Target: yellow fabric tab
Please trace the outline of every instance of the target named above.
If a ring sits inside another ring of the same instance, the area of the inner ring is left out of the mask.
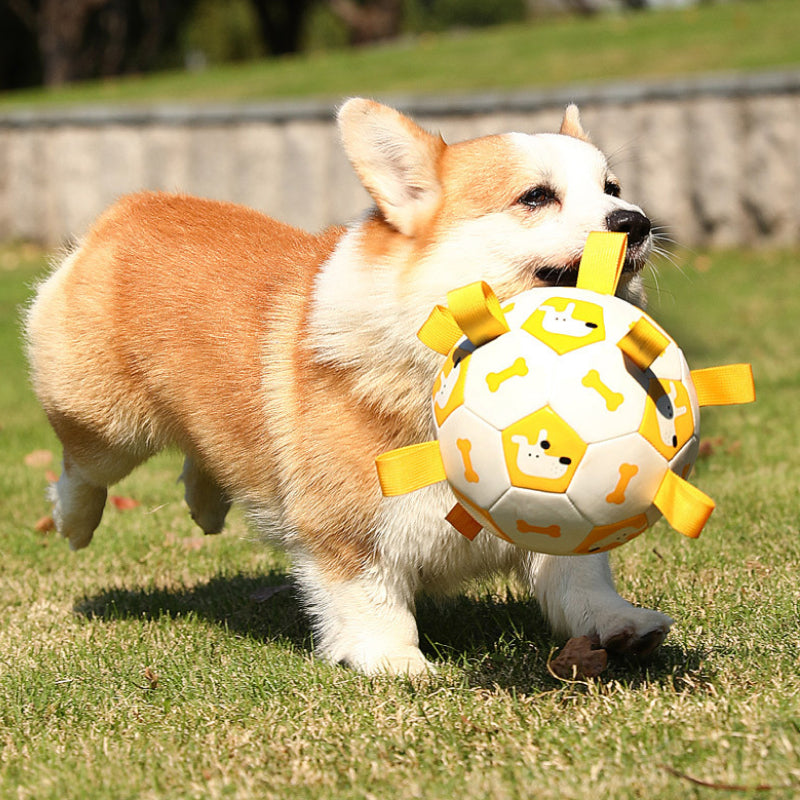
[[[507,332],[509,328],[499,302],[492,289],[484,282],[480,281],[452,291],[448,293],[448,306],[452,315],[459,327],[475,346],[479,346]]]
[[[430,441],[389,451],[378,456],[375,461],[382,492],[384,496],[395,496],[405,494],[446,479],[445,471],[437,441]]]
[[[668,469],[654,498],[654,504],[664,516],[674,529],[691,538],[697,538],[715,507],[714,501],[694,486]]]
[[[662,333],[645,317],[641,317],[631,328],[627,334],[616,345],[643,371],[649,368],[652,363],[666,348],[671,341]]]
[[[482,525],[476,520],[469,513],[460,503],[456,503],[444,518],[453,528],[470,541],[474,540],[476,536],[482,531]]]
[[[447,355],[464,334],[459,327],[452,314],[445,306],[437,305],[433,309],[428,318],[418,331],[417,336],[427,347],[443,355]]]
[[[731,364],[690,371],[697,394],[699,406],[710,406],[729,405],[753,402],[755,398],[755,389],[751,364]]]
[[[589,234],[579,266],[577,280],[577,287],[583,289],[594,291],[602,294],[613,295],[617,287],[624,263],[627,247],[627,234],[618,232],[606,232],[594,231]]]

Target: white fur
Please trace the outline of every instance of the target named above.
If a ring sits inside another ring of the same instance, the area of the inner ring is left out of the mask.
[[[664,637],[674,621],[662,613],[633,606],[616,593],[607,554],[572,557],[559,557],[528,552],[484,532],[471,542],[455,532],[443,518],[454,500],[448,488],[439,484],[409,495],[386,499],[379,526],[380,558],[368,572],[353,580],[329,583],[304,554],[295,555],[298,581],[305,590],[306,603],[315,625],[317,655],[333,662],[343,662],[369,674],[380,672],[418,674],[432,668],[419,649],[419,638],[414,617],[416,596],[423,592],[435,595],[452,594],[468,580],[494,573],[515,574],[538,601],[551,628],[558,636],[590,636],[604,643],[642,640],[651,635]]]

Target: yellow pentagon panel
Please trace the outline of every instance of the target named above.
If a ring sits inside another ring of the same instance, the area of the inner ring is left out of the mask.
[[[462,406],[452,412],[439,430],[439,445],[446,475],[451,486],[478,506],[488,508],[511,486],[505,464],[500,432]]]
[[[464,387],[470,354],[473,347],[467,342],[458,344],[447,357],[443,366],[435,379],[432,398],[433,404],[433,411],[437,426],[441,426],[453,410],[462,405],[464,400]]]
[[[589,533],[593,524],[583,517],[564,494],[556,494],[512,487],[490,509],[492,518],[496,525],[506,531],[515,544],[523,548],[555,555],[565,555],[571,553],[577,543]]]
[[[576,433],[547,406],[531,414],[504,429],[502,435],[506,466],[513,486],[552,492],[565,492],[586,450],[586,445]]]
[[[543,302],[521,327],[530,334],[546,344],[560,355],[605,339],[605,330],[602,305],[568,296],[563,297],[555,296]]]
[[[667,461],[646,441],[636,433],[611,440],[590,444],[567,490],[567,495],[579,511],[595,525],[608,525],[643,513],[651,506],[656,492],[668,467]]]
[[[628,542],[646,530],[651,524],[646,514],[640,514],[632,518],[627,519],[608,525],[595,527],[573,552],[577,555],[604,552],[620,546]]]
[[[639,432],[667,459],[672,459],[689,440],[695,432],[695,422],[688,390],[680,380],[659,380],[654,378],[649,381],[647,397],[645,403],[645,415]]]
[[[590,346],[566,355],[560,358],[549,399],[549,406],[575,430],[584,442],[601,441],[637,431],[642,421],[645,407],[645,394],[640,383],[628,370],[622,353],[615,347],[609,347],[604,343]]]
[[[520,330],[513,330],[478,348],[470,358],[469,368],[464,387],[464,403],[469,409],[500,430],[546,404],[557,357],[550,349]]]

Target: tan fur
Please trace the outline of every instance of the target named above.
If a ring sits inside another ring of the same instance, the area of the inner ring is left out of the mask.
[[[339,120],[345,149],[377,205],[362,221],[313,236],[240,206],[181,195],[144,192],[121,199],[98,220],[78,247],[42,285],[26,319],[34,387],[64,448],[64,473],[54,490],[56,522],[75,548],[87,545],[102,516],[107,487],[164,446],[178,446],[187,456],[182,476],[192,516],[207,533],[219,532],[231,501],[242,503],[259,529],[278,537],[292,551],[322,654],[366,670],[419,671],[425,668],[413,618],[414,593],[428,582],[444,588],[483,570],[515,569],[534,585],[553,625],[570,633],[643,636],[651,628],[666,633],[666,617],[633,608],[614,593],[606,562],[587,559],[579,570],[535,558],[491,537],[466,544],[441,521],[452,498],[440,487],[391,503],[380,496],[373,458],[382,452],[431,437],[429,391],[439,361],[414,336],[431,307],[452,288],[486,278],[503,297],[536,285],[539,266],[568,268],[580,254],[588,231],[604,226],[611,210],[636,208],[604,194],[605,160],[586,140],[576,110],[568,110],[562,129],[566,137],[495,136],[450,146],[393,110],[358,98],[342,107]],[[539,183],[552,186],[558,198],[542,209],[520,204],[519,197]],[[646,258],[650,242],[641,242],[638,259]]]
[[[146,193],[125,198],[99,219],[73,259],[67,280],[30,319],[30,342],[34,352],[46,347],[48,356],[35,359],[34,383],[68,458],[81,463],[90,478],[94,471],[93,460],[117,459],[121,477],[140,460],[172,443],[194,458],[235,498],[258,504],[274,498],[281,482],[301,480],[308,489],[291,500],[286,515],[300,531],[322,530],[324,537],[310,542],[338,572],[353,573],[369,558],[370,542],[350,541],[350,532],[357,529],[329,499],[330,491],[351,493],[348,515],[358,512],[370,495],[361,489],[374,474],[372,459],[391,438],[379,432],[369,412],[347,395],[346,381],[336,369],[315,364],[303,346],[303,329],[314,275],[342,233],[338,229],[315,237],[238,206],[181,196]],[[271,395],[280,395],[284,414],[266,419],[263,405]],[[331,414],[340,422],[331,430]],[[305,398],[327,398],[319,404]]]
[[[575,104],[570,104],[566,109],[559,133],[566,135],[588,143],[591,139],[583,129],[578,108]]]

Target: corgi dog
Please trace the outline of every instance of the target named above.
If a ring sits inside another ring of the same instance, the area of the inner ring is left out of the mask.
[[[294,574],[312,623],[318,655],[368,673],[422,673],[432,668],[419,648],[414,601],[420,592],[451,593],[467,579],[500,571],[515,574],[528,586],[557,636],[588,635],[609,649],[645,655],[664,641],[673,620],[659,612],[634,606],[616,593],[606,554],[561,558],[528,552],[486,533],[469,543],[443,520],[454,499],[444,483],[402,497],[382,498],[374,464],[376,454],[432,438],[431,387],[441,362],[414,335],[431,309],[453,288],[485,279],[502,299],[536,286],[574,283],[587,235],[594,230],[625,231],[630,242],[618,294],[640,305],[644,300],[640,273],[653,246],[650,222],[640,208],[621,199],[619,185],[602,153],[588,140],[576,107],[567,107],[559,133],[494,135],[449,145],[394,109],[357,97],[340,107],[337,119],[344,150],[376,205],[353,224],[312,235],[235,204],[176,194],[144,192],[122,198],[101,215],[82,240],[41,285],[26,315],[26,339],[34,388],[63,446],[63,473],[52,489],[55,523],[74,549],[88,545],[103,513],[108,487],[162,448],[177,447],[186,455],[182,475],[190,515],[207,534],[220,532],[232,501],[244,506],[252,526],[290,550]]]

